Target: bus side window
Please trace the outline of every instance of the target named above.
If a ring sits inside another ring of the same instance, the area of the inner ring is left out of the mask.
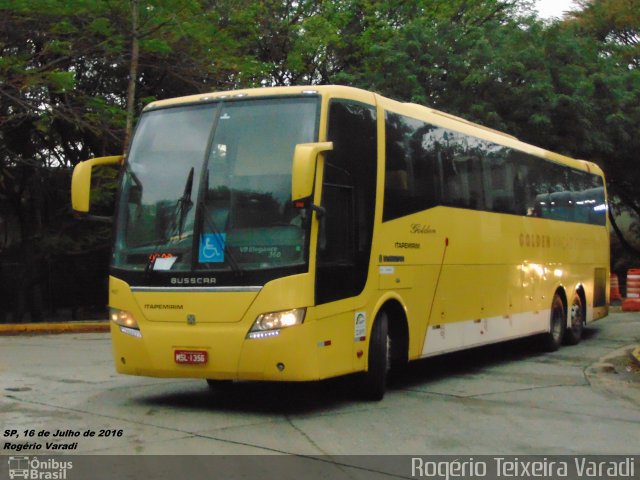
[[[421,121],[386,111],[385,126],[386,159],[385,170],[385,192],[383,214],[383,221],[395,219],[437,206],[440,199],[439,152],[444,129]]]
[[[515,166],[506,159],[507,149],[503,149],[497,150],[494,148],[490,150],[488,148],[482,160],[486,209],[493,212],[500,213],[508,213],[512,214],[517,213],[522,209],[518,210],[516,195],[522,196],[523,192],[517,191],[521,189],[516,176]]]

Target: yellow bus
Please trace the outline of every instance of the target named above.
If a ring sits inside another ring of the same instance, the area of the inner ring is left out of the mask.
[[[363,398],[382,399],[389,372],[417,359],[536,334],[547,351],[579,342],[585,324],[608,314],[609,240],[606,193],[602,171],[593,163],[571,159],[521,142],[513,137],[420,105],[401,103],[364,90],[338,86],[267,88],[215,93],[154,102],[145,108],[133,137],[127,158],[109,157],[81,162],[74,171],[72,200],[75,211],[89,211],[91,168],[103,164],[122,164],[109,291],[114,361],[118,372],[131,375],[203,378],[211,385],[233,381],[310,381],[357,373]]]

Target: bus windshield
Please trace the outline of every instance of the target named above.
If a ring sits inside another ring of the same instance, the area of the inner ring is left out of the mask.
[[[113,265],[118,269],[165,271],[239,271],[304,265],[307,261],[308,213],[307,208],[295,208],[291,201],[291,167],[295,144],[316,141],[318,126],[318,97],[286,97],[282,98],[224,101],[154,110],[143,114],[135,134],[121,184]]]

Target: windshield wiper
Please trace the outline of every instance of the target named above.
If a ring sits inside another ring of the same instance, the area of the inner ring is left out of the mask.
[[[192,208],[193,204],[191,197],[193,185],[194,167],[191,167],[187,179],[182,196],[177,201],[173,225],[172,230],[177,230],[178,235],[178,239],[181,237],[187,213]]]
[[[191,198],[193,185],[194,171],[194,167],[190,168],[182,195],[178,200],[174,209],[171,227],[165,232],[163,238],[159,238],[157,242],[153,243],[154,246],[145,267],[145,273],[149,275],[157,258],[156,254],[159,248],[173,243],[174,239],[180,240],[187,214],[193,205]],[[173,231],[177,233],[177,236],[172,236]]]

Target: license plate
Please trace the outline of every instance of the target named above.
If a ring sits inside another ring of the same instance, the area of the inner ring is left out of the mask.
[[[208,360],[208,351],[190,350],[176,350],[174,353],[174,359],[177,364],[206,364]]]

